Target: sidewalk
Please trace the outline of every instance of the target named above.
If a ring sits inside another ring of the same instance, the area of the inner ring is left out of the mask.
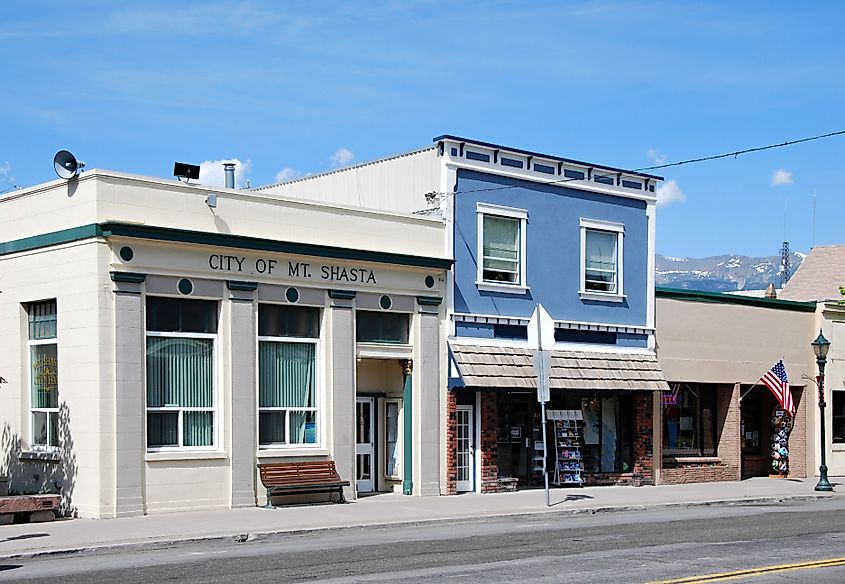
[[[436,497],[409,497],[391,493],[364,497],[353,503],[284,507],[275,509],[251,508],[196,511],[117,519],[69,519],[46,523],[0,526],[0,559],[122,546],[284,533],[346,527],[423,522],[529,514],[550,514],[561,516],[568,514],[639,509],[661,506],[687,506],[822,498],[839,495],[813,491],[817,479],[781,479],[756,478],[737,482],[709,483],[648,487],[588,487],[580,489],[551,489],[550,508],[546,508],[543,489],[508,493],[479,495],[474,493]],[[845,477],[830,478],[838,490],[845,491]]]

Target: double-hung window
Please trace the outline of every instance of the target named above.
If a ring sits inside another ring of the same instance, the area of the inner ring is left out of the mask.
[[[624,226],[619,224],[585,219],[581,219],[581,297],[590,299],[622,301],[623,297],[623,246]]]
[[[46,301],[29,303],[27,307],[28,319],[28,336],[30,371],[31,411],[31,446],[35,449],[47,449],[59,447],[58,432],[59,421],[58,392],[57,309],[55,300]]]
[[[317,345],[319,336],[319,309],[295,306],[259,304],[259,317],[258,357],[259,363],[259,448],[271,448],[292,445],[318,445]]]
[[[481,203],[477,203],[478,240],[477,285],[481,289],[520,293],[527,291],[526,281],[526,239],[527,211],[519,209]]]
[[[215,351],[218,317],[217,302],[206,300],[148,297],[146,305],[146,383],[147,405],[147,448],[152,449],[185,448],[206,449],[217,446],[215,401]]]

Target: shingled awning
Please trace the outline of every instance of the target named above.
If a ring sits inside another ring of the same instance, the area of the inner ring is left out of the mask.
[[[551,359],[550,389],[571,390],[638,390],[642,391],[669,390],[655,355],[643,352],[549,351]],[[465,386],[482,389],[523,390],[536,390],[536,374],[533,364],[533,351],[527,348],[472,345],[451,343],[450,347],[453,358]]]

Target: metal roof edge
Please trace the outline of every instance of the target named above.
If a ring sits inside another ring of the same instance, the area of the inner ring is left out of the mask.
[[[655,298],[666,298],[691,301],[752,306],[766,308],[804,312],[815,312],[817,304],[815,301],[803,302],[787,300],[763,298],[757,298],[714,292],[710,292],[664,287],[655,287]]]

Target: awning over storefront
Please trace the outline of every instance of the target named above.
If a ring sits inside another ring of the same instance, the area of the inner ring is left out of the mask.
[[[636,390],[643,391],[670,390],[655,355],[643,352],[554,351],[548,351],[551,355],[551,368],[550,383],[551,389],[568,390]],[[533,352],[530,348],[472,345],[450,343],[451,354],[458,373],[464,386],[482,389],[536,389],[536,374],[533,364]]]

